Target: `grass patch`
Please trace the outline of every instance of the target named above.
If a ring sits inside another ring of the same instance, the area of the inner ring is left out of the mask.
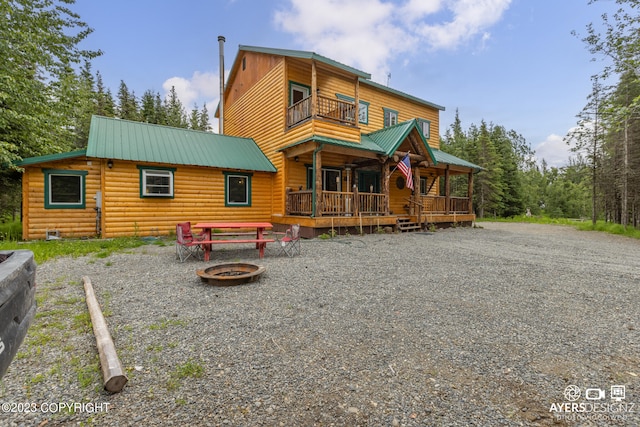
[[[0,241],[4,241],[21,240],[22,238],[22,223],[19,221],[12,221],[10,222],[0,223]]]
[[[640,230],[637,229],[631,226],[627,226],[626,230],[621,224],[609,223],[602,221],[597,221],[594,226],[590,221],[579,224],[576,226],[579,230],[586,231],[595,231],[604,232],[612,234],[621,235],[633,238],[640,239]]]
[[[78,257],[93,254],[97,258],[105,258],[115,252],[120,252],[145,245],[150,243],[139,238],[133,237],[123,237],[111,239],[90,239],[86,240],[78,239],[67,239],[44,241],[18,242],[17,240],[0,240],[0,250],[11,250],[24,249],[31,250],[34,254],[35,262],[41,263],[54,258],[64,256]]]
[[[73,327],[77,332],[82,333],[90,333],[92,330],[91,319],[90,315],[88,311],[84,311],[84,312],[77,314],[73,316]]]
[[[535,216],[527,217],[523,215],[506,218],[477,218],[475,222],[500,222],[527,223],[546,224],[571,226],[582,231],[596,231],[625,236],[633,238],[640,239],[640,231],[632,226],[627,226],[626,230],[622,225],[598,220],[594,226],[590,220],[565,218],[553,218],[546,216]]]
[[[166,385],[168,391],[175,390],[180,386],[182,380],[188,378],[199,378],[203,376],[204,372],[204,368],[201,364],[196,362],[192,360],[188,360],[188,361],[178,366],[171,372],[170,377]]]

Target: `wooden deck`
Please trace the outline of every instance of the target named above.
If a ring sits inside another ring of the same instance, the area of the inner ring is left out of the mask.
[[[397,231],[398,218],[408,218],[413,222],[418,222],[418,217],[405,215],[368,216],[327,216],[317,217],[289,215],[273,215],[271,219],[274,231],[284,231],[292,224],[300,224],[302,238],[312,238],[325,233],[329,233],[332,228],[339,234],[360,234],[360,230],[366,234],[382,232],[388,227],[393,231]],[[438,228],[450,227],[454,224],[471,225],[475,220],[475,214],[423,214],[423,227],[429,224],[433,224]]]

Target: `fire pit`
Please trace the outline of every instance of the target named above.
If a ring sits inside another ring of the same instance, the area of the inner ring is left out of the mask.
[[[267,269],[263,266],[247,263],[224,263],[203,269],[197,270],[197,275],[204,281],[211,285],[220,286],[230,286],[257,281]]]

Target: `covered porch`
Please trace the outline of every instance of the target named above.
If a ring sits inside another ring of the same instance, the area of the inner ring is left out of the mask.
[[[342,229],[357,233],[378,232],[385,228],[399,229],[401,223],[411,223],[414,229],[422,229],[428,226],[447,226],[453,224],[471,224],[475,218],[472,209],[473,174],[479,167],[427,146],[414,120],[371,134],[363,135],[360,143],[321,137],[314,137],[281,149],[285,157],[285,183],[284,214],[272,217],[272,223],[286,225],[296,223],[309,230],[306,235],[314,236],[332,229]],[[407,188],[405,175],[396,166],[405,156],[409,156],[414,189]],[[457,174],[467,177],[464,194],[460,194],[459,178],[454,192],[451,188],[451,178]]]
[[[471,225],[475,218],[472,209],[472,194],[466,197],[446,195],[414,194],[402,198],[402,206],[400,211],[390,210],[390,195],[383,193],[360,192],[357,185],[353,185],[353,191],[332,191],[320,189],[315,199],[318,201],[314,204],[314,190],[286,190],[286,200],[285,215],[272,218],[273,223],[292,224],[298,223],[312,230],[306,230],[305,237],[313,237],[333,229],[337,233],[342,234],[347,231],[360,234],[381,232],[389,227],[394,231],[402,231],[406,229],[420,230],[433,226],[438,228],[456,225]],[[445,176],[439,176],[434,180],[445,179],[445,188],[449,188],[449,183]],[[472,188],[472,183],[468,186]]]

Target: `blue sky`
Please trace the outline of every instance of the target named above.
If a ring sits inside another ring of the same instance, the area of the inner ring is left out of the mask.
[[[599,71],[603,64],[593,61],[583,42],[571,34],[572,30],[584,35],[587,23],[599,22],[601,14],[615,10],[614,0],[601,0],[592,5],[585,0],[210,0],[77,0],[72,9],[95,31],[83,43],[83,47],[102,50],[104,54],[93,62],[93,71],[100,71],[105,85],[116,95],[121,79],[140,97],[148,88],[164,96],[173,84],[188,111],[197,103],[199,109],[206,102],[210,112],[215,110],[219,97],[219,70],[218,35],[225,35],[225,66],[227,73],[240,45],[309,50],[372,74],[373,80],[445,107],[441,115],[441,135],[451,125],[457,108],[464,128],[483,120],[512,129],[523,135],[539,159],[543,158],[552,166],[563,166],[570,154],[563,138],[574,125],[591,89],[590,76]]]

